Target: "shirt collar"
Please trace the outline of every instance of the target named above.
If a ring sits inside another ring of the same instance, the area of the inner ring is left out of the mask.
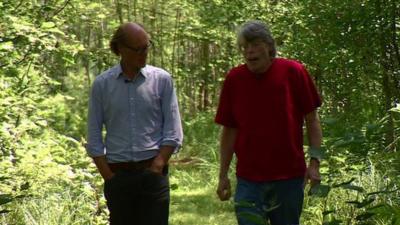
[[[123,73],[122,68],[120,63],[114,67],[114,72],[113,70],[112,76],[116,79],[117,79],[123,76]],[[139,74],[140,75],[141,75],[145,78],[149,77],[148,76],[147,72],[146,74],[146,70],[147,64],[146,66],[140,69]]]

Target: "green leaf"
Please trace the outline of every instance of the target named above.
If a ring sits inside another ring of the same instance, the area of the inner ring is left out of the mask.
[[[0,213],[1,214],[12,212],[9,210],[1,210]]]
[[[11,178],[12,177],[8,177],[2,176],[1,178],[0,176],[0,181],[3,181]]]
[[[372,203],[375,199],[373,198],[369,199],[365,199],[365,200],[361,202],[355,201],[347,201],[345,202],[349,204],[353,204],[358,208],[362,208]]]
[[[253,202],[243,200],[241,201],[235,202],[235,205],[238,207],[252,208],[255,207],[255,203]]]
[[[348,185],[356,179],[357,178],[351,178],[350,180],[337,184],[333,184],[332,187],[340,187],[346,185]]]
[[[0,43],[0,50],[12,50],[14,49],[14,45],[13,42],[9,41],[8,42]]]
[[[12,201],[13,201],[13,199],[11,195],[9,194],[1,194],[0,197],[0,205],[3,205],[8,203]]]
[[[342,224],[343,221],[341,220],[333,219],[333,220],[326,222],[323,223],[323,225],[338,225]]]
[[[323,185],[319,184],[310,188],[308,195],[318,197],[324,198],[325,196],[326,198],[329,193],[331,188],[327,185]]]
[[[15,199],[20,199],[28,197],[33,197],[33,195],[31,194],[27,195],[21,195],[15,196]]]
[[[372,207],[369,207],[368,210],[372,210],[381,208],[387,206],[384,204],[379,204]]]
[[[337,118],[331,117],[327,117],[322,119],[321,118],[321,122],[328,125],[333,125],[337,124],[339,120]]]
[[[47,30],[49,32],[59,34],[63,36],[65,36],[65,33],[59,29],[57,28],[51,28]]]
[[[342,224],[343,221],[341,220],[333,219],[333,220],[326,222],[323,223],[323,225],[338,225]]]
[[[362,208],[370,204],[375,201],[375,198],[370,198],[372,199],[366,199],[360,203],[357,207],[360,208]]]
[[[30,186],[29,182],[26,182],[20,186],[21,191],[22,190],[26,190],[30,188]]]
[[[177,190],[179,186],[177,185],[179,184],[173,183],[175,184],[171,184],[170,187],[171,190]]]
[[[55,27],[55,23],[53,22],[44,22],[41,26],[42,29],[47,29]]]
[[[370,218],[376,214],[371,212],[367,212],[362,214],[361,214],[357,216],[356,217],[357,220],[361,221],[366,220]]]
[[[387,194],[399,191],[400,189],[399,187],[398,189],[390,190],[379,191],[368,193],[367,192],[367,196],[379,194]]]
[[[341,188],[350,190],[354,190],[358,192],[364,192],[364,189],[361,187],[353,185],[347,184],[349,185],[345,185],[341,186]]]
[[[322,212],[323,216],[329,215],[330,214],[336,211],[334,210],[330,210]]]
[[[261,215],[251,212],[240,212],[239,211],[238,216],[246,219],[247,220],[256,224],[263,225],[265,224],[265,220],[264,219]]]
[[[400,104],[396,104],[396,107],[393,108],[388,111],[399,113],[400,113]]]

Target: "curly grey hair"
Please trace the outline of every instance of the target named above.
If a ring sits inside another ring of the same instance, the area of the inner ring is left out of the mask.
[[[241,26],[238,32],[237,37],[237,43],[240,48],[240,42],[252,42],[256,40],[260,40],[266,43],[270,51],[270,53],[271,57],[275,58],[277,52],[276,48],[275,41],[267,25],[261,21],[257,20],[253,20],[245,23]]]

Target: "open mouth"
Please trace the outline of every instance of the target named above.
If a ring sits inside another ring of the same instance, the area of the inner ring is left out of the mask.
[[[257,57],[248,57],[246,60],[249,62],[255,62],[259,60],[259,58]]]

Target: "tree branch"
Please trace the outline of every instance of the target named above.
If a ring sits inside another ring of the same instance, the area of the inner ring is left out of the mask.
[[[24,2],[24,0],[21,0],[17,6],[16,5],[15,10],[19,10],[18,9]]]
[[[63,11],[68,4],[69,4],[70,0],[66,0],[63,6],[61,7],[57,10],[55,12],[51,17],[48,17],[47,16],[46,21],[48,21]]]

